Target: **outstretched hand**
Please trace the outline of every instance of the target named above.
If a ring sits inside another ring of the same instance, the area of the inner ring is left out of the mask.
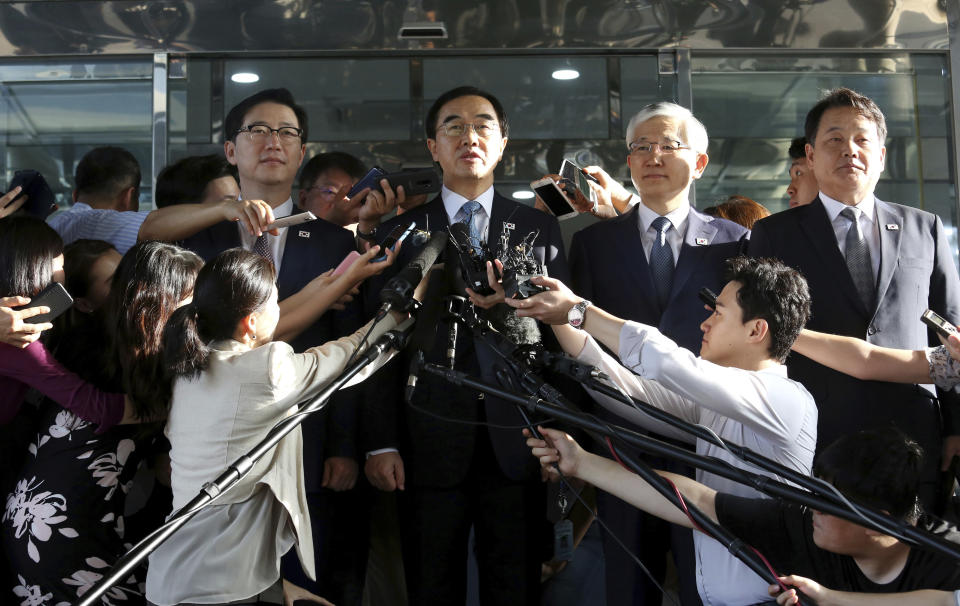
[[[580,463],[585,452],[573,438],[564,432],[539,426],[538,430],[544,438],[543,440],[534,437],[528,428],[523,430],[523,435],[527,438],[526,442],[533,455],[539,459],[541,466],[550,476],[554,477],[558,475],[554,463],[558,466],[560,471],[566,476],[577,477]]]
[[[531,317],[547,324],[557,325],[567,323],[567,315],[569,310],[582,299],[576,295],[565,285],[557,279],[538,276],[529,280],[534,284],[548,288],[548,290],[524,299],[512,299],[506,300],[506,304],[516,309],[518,317]]]

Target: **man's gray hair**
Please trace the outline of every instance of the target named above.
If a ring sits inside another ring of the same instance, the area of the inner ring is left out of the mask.
[[[635,128],[640,124],[655,117],[661,116],[680,120],[679,134],[683,143],[699,153],[706,153],[708,145],[708,135],[705,127],[688,109],[671,102],[657,102],[646,106],[633,116],[628,124],[626,132],[626,144],[630,146]]]

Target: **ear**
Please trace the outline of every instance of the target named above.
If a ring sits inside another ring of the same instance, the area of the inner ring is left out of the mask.
[[[94,312],[94,307],[91,301],[84,297],[78,297],[74,300],[73,307],[79,311],[88,314]]]
[[[752,344],[764,342],[769,334],[769,326],[766,320],[759,318],[748,321],[749,335],[748,333],[747,342]]]
[[[72,193],[72,200],[75,204],[77,202],[78,198],[78,192],[77,190],[73,190]]]
[[[299,158],[298,166],[303,163],[304,157],[305,159],[306,149],[306,145],[302,143],[301,147],[300,160]]]
[[[437,143],[435,139],[427,138],[427,147],[431,154],[432,158],[434,162],[438,162],[437,147]]]
[[[234,141],[229,141],[229,140],[224,143],[224,150],[225,156],[227,160],[230,164],[235,166],[237,165],[236,152],[236,146]]]
[[[300,189],[298,192],[298,202],[299,200],[298,207],[303,209],[307,198],[306,190]]]
[[[249,344],[256,339],[250,338],[256,334],[256,313],[252,313],[242,318],[239,322],[236,335],[240,341]]]
[[[882,146],[880,151],[881,171],[882,173],[885,168],[885,154],[886,150],[885,146]]]
[[[120,205],[122,210],[135,211],[139,209],[139,191],[137,187],[131,187],[121,191],[120,198]]]
[[[808,168],[812,170],[814,159],[814,146],[809,143],[805,143],[805,151],[807,163]]]
[[[502,160],[503,154],[508,141],[508,138],[504,137],[501,141],[500,149],[499,153],[498,162]]]
[[[709,162],[709,156],[705,153],[698,153],[696,160],[696,169],[694,175],[694,179],[699,179],[702,175]]]

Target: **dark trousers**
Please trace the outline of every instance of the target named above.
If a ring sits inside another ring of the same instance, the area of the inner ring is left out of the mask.
[[[282,559],[282,577],[340,606],[360,606],[362,599],[367,559],[369,550],[369,512],[370,488],[363,479],[358,479],[357,485],[351,490],[340,492],[324,489],[319,492],[307,493],[307,504],[311,521],[317,581],[311,581],[303,571],[295,549],[291,549]]]
[[[452,487],[434,488],[408,485],[405,492],[399,493],[400,531],[409,604],[420,606],[462,606],[465,602],[469,529],[474,529],[479,580],[480,603],[484,606],[533,606],[539,604],[541,564],[544,560],[547,525],[545,519],[545,491],[538,477],[515,483],[504,476],[497,463],[485,429],[479,429],[472,466],[463,482]]]

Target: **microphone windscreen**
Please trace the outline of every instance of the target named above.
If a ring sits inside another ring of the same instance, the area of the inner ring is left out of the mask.
[[[495,328],[516,345],[533,345],[541,342],[541,334],[536,321],[529,317],[518,317],[514,309],[504,305],[497,305],[487,311],[487,318]]]
[[[428,352],[432,350],[436,340],[435,337],[444,307],[444,299],[448,293],[449,289],[444,271],[430,271],[427,287],[421,307],[416,313],[416,324],[411,339],[411,345],[413,349]]]

